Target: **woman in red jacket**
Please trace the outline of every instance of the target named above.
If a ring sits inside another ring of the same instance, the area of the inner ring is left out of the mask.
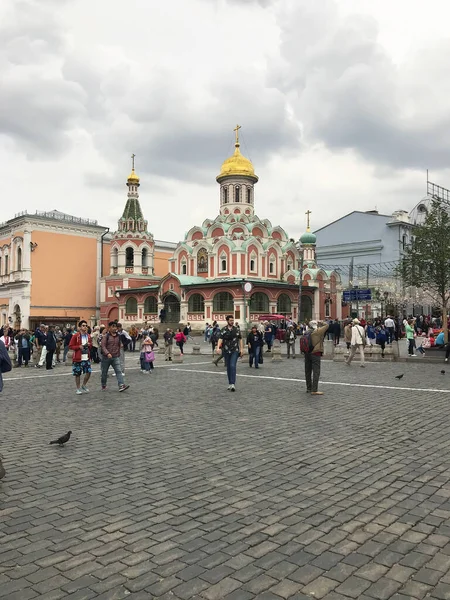
[[[180,349],[181,354],[183,355],[183,347],[185,342],[186,344],[186,337],[180,328],[176,332],[175,337],[175,341],[177,345]]]

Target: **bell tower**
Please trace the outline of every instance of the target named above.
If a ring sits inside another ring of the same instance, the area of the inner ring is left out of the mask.
[[[258,181],[252,162],[241,154],[240,150],[239,131],[242,127],[238,124],[234,130],[235,134],[235,150],[233,155],[223,162],[220,173],[215,180],[220,184],[220,215],[225,216],[232,214],[245,214],[248,216],[254,216],[254,186]]]
[[[132,154],[132,170],[127,180],[128,191],[126,204],[122,216],[118,222],[118,229],[114,234],[111,243],[111,275],[136,275],[149,276],[153,275],[154,265],[154,246],[153,235],[147,230],[148,222],[144,218],[140,204],[139,195],[140,180],[135,171],[135,155]]]

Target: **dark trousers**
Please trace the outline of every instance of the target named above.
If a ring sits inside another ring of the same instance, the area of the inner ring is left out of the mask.
[[[446,347],[446,353],[445,358],[448,359],[450,355],[450,343],[448,343]]]
[[[227,351],[224,355],[224,357],[227,369],[228,383],[233,385],[236,384],[236,371],[237,361],[239,357],[239,351],[228,353]]]
[[[251,368],[254,361],[255,368],[259,368],[259,360],[261,349],[261,345],[256,345],[258,346],[253,346],[250,348],[249,357],[249,365]]]
[[[136,339],[138,339],[134,336],[131,336],[131,343],[129,345],[129,351],[131,352],[135,352],[136,344]]]
[[[377,343],[379,344],[381,348],[382,356],[384,356],[385,348],[385,341],[381,341]]]
[[[30,359],[30,349],[28,348],[23,348],[19,347],[18,350],[18,365],[22,367],[22,360],[26,366],[27,366]]]
[[[47,349],[46,360],[46,368],[47,370],[52,369],[52,364],[53,356],[55,351],[54,349],[50,350]]]
[[[386,328],[387,340],[387,344],[391,344],[395,337],[395,329],[390,327],[388,327]]]
[[[320,374],[321,362],[321,356],[316,355],[309,353],[305,353],[305,375],[307,391],[310,392],[317,392]]]
[[[340,339],[340,334],[335,334],[334,337],[334,344],[335,346],[339,345]]]
[[[100,360],[98,356],[98,348],[94,346],[93,345],[90,351],[91,360],[96,363],[99,363],[100,361]]]
[[[408,339],[408,354],[410,355],[414,354],[415,344],[415,340],[413,337],[412,339]]]
[[[271,351],[272,345],[272,336],[264,338],[267,345],[267,351]]]

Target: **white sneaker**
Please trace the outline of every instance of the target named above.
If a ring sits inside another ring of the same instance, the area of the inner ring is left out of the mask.
[[[230,385],[227,387],[227,391],[228,389],[229,391],[232,389],[232,385]]]
[[[235,392],[236,389],[234,384],[230,386],[230,391]]]
[[[89,393],[89,389],[85,386],[83,384],[81,388],[82,392],[87,393]]]
[[[445,358],[445,362],[448,362],[450,360],[447,358]]]
[[[82,395],[83,393],[83,391],[79,388],[77,388],[76,393],[78,395]]]
[[[417,355],[415,354],[413,354],[409,356],[413,357],[417,357]]]

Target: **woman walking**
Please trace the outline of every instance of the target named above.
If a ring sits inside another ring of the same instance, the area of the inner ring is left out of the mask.
[[[186,343],[186,338],[184,334],[179,327],[175,336],[175,340],[176,344],[180,349],[181,355],[185,354],[184,353],[183,350],[184,343]]]
[[[140,356],[141,360],[141,371],[146,374],[150,374],[154,367],[153,363],[155,358],[153,349],[154,343],[150,337],[146,337],[143,341],[141,348],[141,352]]]

